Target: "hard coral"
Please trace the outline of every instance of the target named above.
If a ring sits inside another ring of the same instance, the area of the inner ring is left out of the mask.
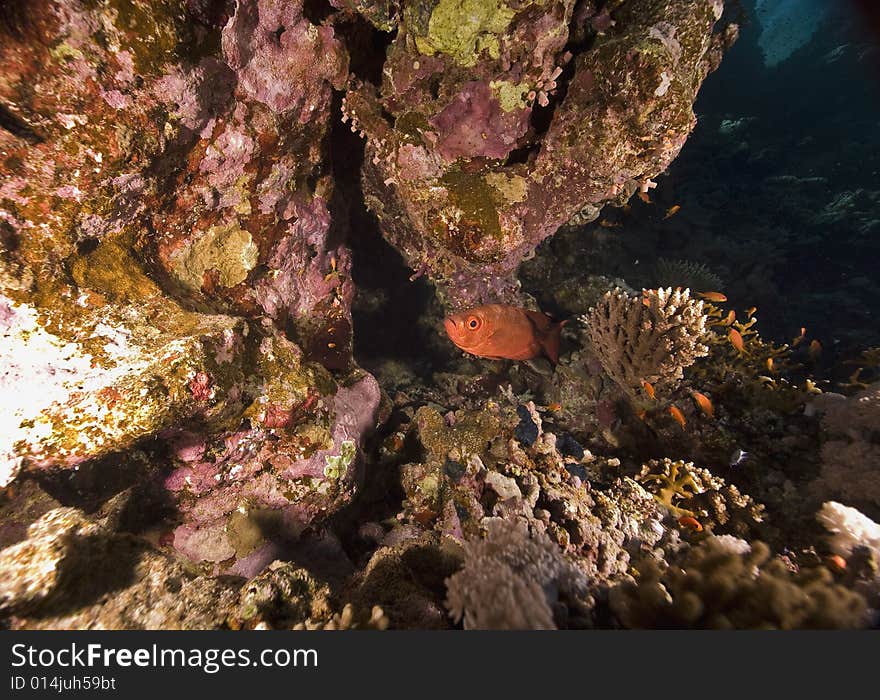
[[[553,608],[564,600],[576,608],[584,603],[587,592],[587,581],[582,572],[565,559],[554,543],[541,533],[530,534],[526,525],[511,525],[501,520],[490,520],[486,540],[470,540],[465,545],[465,561],[462,569],[448,579],[447,607],[455,621],[464,619],[464,629],[555,629]]]
[[[0,568],[4,573],[0,586],[0,610],[13,628],[74,629],[214,629],[224,627],[235,606],[236,592],[227,585],[208,578],[191,576],[172,558],[133,536],[114,533],[102,523],[89,520],[82,511],[71,508],[57,508],[45,514],[30,527],[27,539],[0,551]]]
[[[682,378],[684,369],[709,352],[703,340],[706,330],[706,318],[702,301],[692,299],[688,289],[668,289],[646,290],[639,296],[631,296],[619,289],[607,292],[582,320],[587,325],[587,334],[595,354],[604,369],[629,397],[636,397],[643,382],[669,387]]]
[[[880,446],[877,429],[880,424],[880,383],[875,383],[852,397],[845,397],[832,394],[816,397],[811,404],[813,408],[823,413],[821,421],[824,437],[821,448],[822,466],[821,474],[813,486],[813,490],[823,498],[829,495],[866,507],[871,514],[880,513]]]
[[[823,567],[791,573],[779,559],[771,559],[769,548],[759,541],[752,543],[750,550],[744,554],[721,538],[712,537],[685,552],[680,562],[669,563],[665,568],[650,558],[638,563],[637,581],[621,584],[610,591],[610,605],[625,626],[632,628],[789,629],[859,628],[866,624],[866,604],[862,596],[833,582],[831,574]]]

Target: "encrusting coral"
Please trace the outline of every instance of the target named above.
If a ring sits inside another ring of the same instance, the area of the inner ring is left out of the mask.
[[[682,378],[684,369],[709,352],[703,341],[707,321],[702,301],[692,299],[688,289],[662,289],[646,290],[640,295],[632,296],[619,289],[608,291],[581,321],[585,324],[592,349],[605,371],[625,393],[632,397],[638,396],[644,381],[653,385],[670,387]]]
[[[813,399],[811,409],[822,413],[821,426],[825,435],[821,448],[822,467],[819,477],[813,485],[814,492],[823,498],[830,496],[875,509],[880,514],[880,442],[877,435],[880,424],[880,383],[875,383],[848,398],[837,394],[824,394]]]
[[[610,590],[611,608],[627,628],[773,629],[821,629],[862,627],[865,623],[866,605],[863,596],[833,582],[832,574],[824,567],[791,572],[782,561],[771,557],[768,547],[759,541],[747,544],[737,539],[734,548],[725,538],[710,537],[696,546],[686,549],[680,561],[674,561],[665,566],[650,558],[638,562],[636,581],[623,583]]]
[[[447,580],[447,606],[454,621],[463,620],[465,629],[555,629],[554,608],[564,601],[575,609],[586,604],[587,581],[582,572],[565,559],[555,544],[543,533],[530,533],[525,524],[509,524],[497,518],[487,522],[487,538],[466,541],[464,567]]]

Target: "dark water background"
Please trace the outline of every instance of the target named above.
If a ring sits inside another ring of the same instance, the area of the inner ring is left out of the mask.
[[[727,4],[727,13],[741,24],[740,37],[715,73],[706,80],[695,107],[699,125],[652,195],[652,206],[635,201],[629,214],[620,217],[619,250],[612,246],[606,259],[613,271],[634,285],[652,286],[651,264],[658,256],[702,262],[723,281],[723,289],[736,309],[757,306],[761,334],[780,342],[791,339],[803,326],[824,345],[828,364],[856,355],[866,347],[880,345],[880,79],[879,2],[851,2],[847,0],[766,0],[767,4],[791,5],[795,21],[816,4],[827,11],[811,39],[778,64],[766,66],[759,43],[762,29],[753,1]],[[676,203],[682,210],[666,221],[661,217]]]

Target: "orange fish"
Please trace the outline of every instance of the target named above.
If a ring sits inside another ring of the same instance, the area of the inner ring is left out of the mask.
[[[647,192],[641,191],[638,194],[639,198],[645,203],[647,204],[651,204],[652,203],[650,198]]]
[[[558,359],[561,329],[566,322],[555,322],[545,314],[514,306],[498,304],[488,304],[448,316],[444,321],[448,336],[457,347],[471,354],[491,359],[528,360],[544,355],[556,365]]]
[[[728,334],[728,338],[731,343],[737,351],[741,353],[744,352],[744,341],[740,332],[732,328]]]
[[[822,345],[818,340],[814,339],[811,342],[809,346],[808,351],[811,360],[815,362],[819,360],[822,352]]]
[[[678,520],[679,524],[683,527],[690,529],[696,532],[700,532],[704,529],[700,522],[691,516],[681,516]]]
[[[766,366],[768,370],[768,371],[773,372],[774,370],[774,360],[772,357],[768,357],[766,361]]]
[[[670,406],[669,412],[673,419],[683,428],[684,428],[686,424],[686,420],[684,415],[680,409],[675,406]]]
[[[647,395],[651,400],[655,400],[655,390],[652,384],[642,379],[641,384],[643,389]]]
[[[674,205],[667,210],[665,216],[662,218],[665,220],[670,218],[676,214],[681,209],[681,205]]]
[[[727,301],[727,297],[723,293],[710,291],[711,292],[704,292],[697,294],[702,298],[708,301],[718,303],[722,303]]]
[[[730,310],[727,316],[723,321],[723,325],[728,326],[732,325],[735,321],[736,317],[736,314],[734,310]]]
[[[714,408],[710,399],[700,392],[692,391],[692,397],[699,408],[705,415],[711,418],[714,418]]]
[[[826,557],[826,562],[830,568],[839,573],[845,572],[847,568],[847,561],[841,556],[836,554],[834,555],[830,555]]]

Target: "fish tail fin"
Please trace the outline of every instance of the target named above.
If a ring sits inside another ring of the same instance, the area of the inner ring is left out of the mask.
[[[554,366],[558,364],[561,335],[561,329],[569,322],[566,320],[561,322],[553,324],[544,335],[541,341],[542,348],[545,354]]]

